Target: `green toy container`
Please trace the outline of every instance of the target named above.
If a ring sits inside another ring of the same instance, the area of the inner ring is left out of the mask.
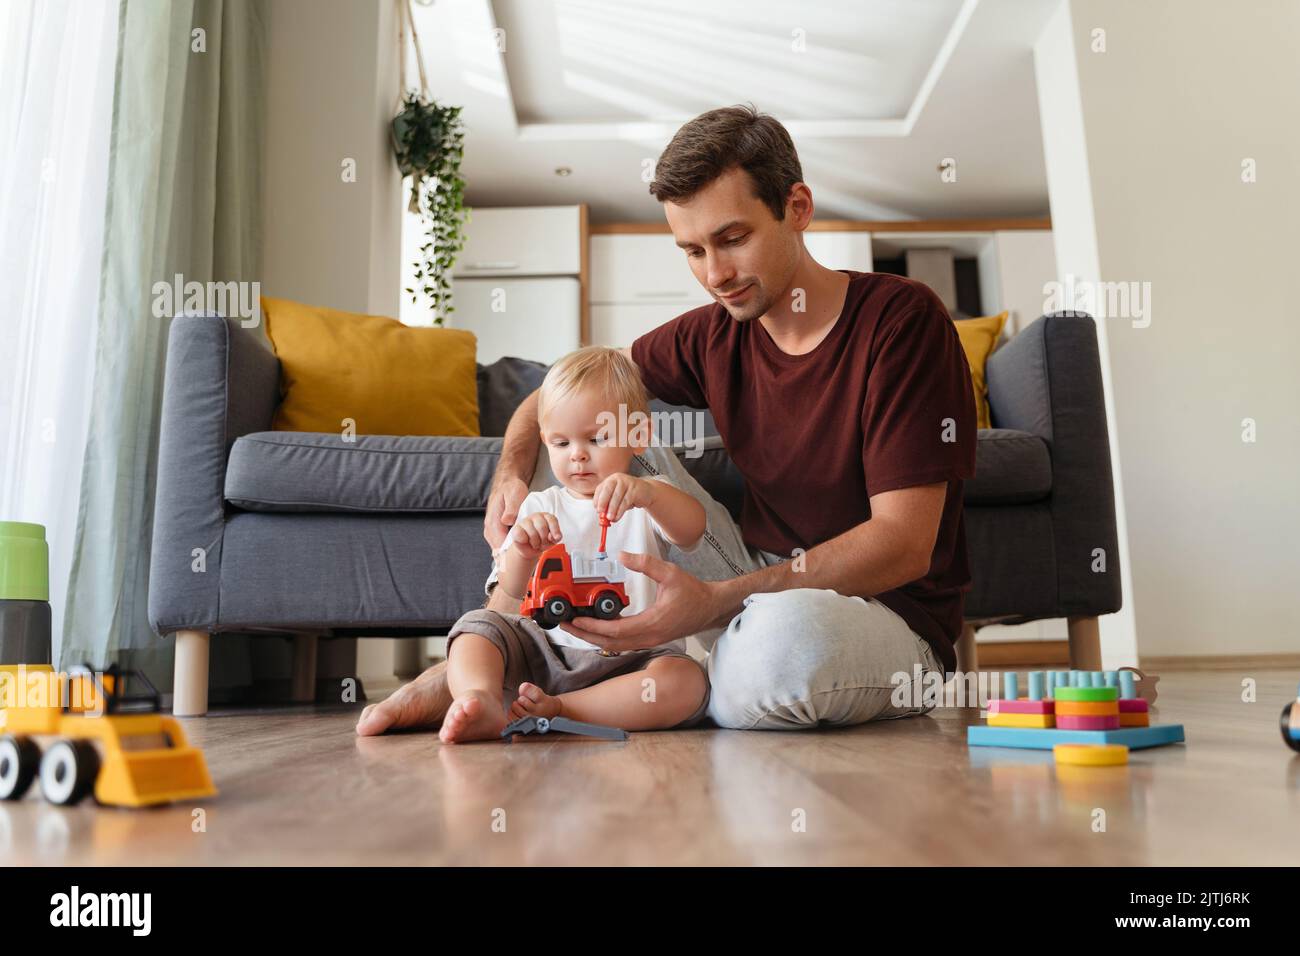
[[[51,664],[51,615],[48,584],[48,549],[43,525],[30,523],[0,521],[0,665],[35,664]]]

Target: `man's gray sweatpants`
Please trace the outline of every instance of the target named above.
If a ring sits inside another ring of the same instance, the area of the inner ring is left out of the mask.
[[[896,706],[892,699],[900,685],[895,675],[903,674],[910,685],[917,674],[943,670],[931,647],[893,611],[876,600],[842,596],[830,590],[805,588],[750,595],[726,628],[694,635],[708,653],[707,666],[712,689],[708,714],[721,728],[801,730],[822,724],[849,725],[926,713],[933,707]],[[670,547],[667,559],[703,580],[726,580],[788,559],[746,546],[731,514],[702,488],[669,448],[653,447],[635,459],[633,470],[663,477],[701,502],[709,519],[704,539],[688,553]],[[540,454],[532,489],[546,488],[555,483],[545,454]],[[922,687],[920,681],[898,693],[908,702],[920,700]]]

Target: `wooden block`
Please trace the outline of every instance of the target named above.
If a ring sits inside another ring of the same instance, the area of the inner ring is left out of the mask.
[[[1117,729],[1121,726],[1118,714],[1111,716],[1064,716],[1056,718],[1056,726],[1061,729],[1072,730],[1104,730]]]
[[[1119,713],[1147,713],[1149,710],[1149,702],[1142,698],[1126,699],[1121,698],[1119,702]]]
[[[1085,702],[1092,702],[1115,701],[1119,699],[1119,693],[1118,688],[1110,687],[1073,687],[1059,688],[1054,698],[1058,701]]]
[[[1129,749],[1126,745],[1112,744],[1079,744],[1061,743],[1053,746],[1054,759],[1057,764],[1076,766],[1116,766],[1128,764]]]
[[[1183,725],[1171,724],[1124,728],[1116,730],[1093,731],[991,727],[980,724],[967,726],[967,746],[1041,750],[1050,750],[1058,743],[1124,744],[1131,749],[1140,749],[1184,742],[1185,736]]]
[[[993,714],[1054,714],[1054,702],[1050,700],[1017,700],[993,699],[988,702],[988,713]]]
[[[1117,701],[1086,702],[1058,701],[1056,708],[1056,713],[1072,716],[1112,716],[1120,713]]]
[[[1050,714],[1039,714],[1009,713],[1007,714],[991,714],[988,718],[988,726],[1006,728],[1039,729],[1050,728],[1054,726],[1054,717]]]
[[[1121,727],[1144,727],[1149,726],[1149,714],[1144,712],[1130,712],[1119,714]]]

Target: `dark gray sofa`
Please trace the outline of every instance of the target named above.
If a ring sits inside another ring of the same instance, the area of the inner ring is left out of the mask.
[[[507,359],[479,370],[481,438],[362,436],[345,443],[339,435],[270,431],[279,396],[279,362],[259,332],[219,316],[180,316],[171,325],[163,403],[148,614],[157,633],[178,636],[174,710],[181,714],[205,713],[208,635],[259,630],[340,636],[444,633],[461,613],[479,605],[491,558],[482,537],[483,508],[509,413],[540,381],[541,365]],[[1094,323],[1086,316],[1056,314],[1040,318],[993,354],[987,368],[993,428],[979,431],[976,477],[965,487],[966,522],[973,581],[966,608],[969,627],[959,648],[959,668],[974,667],[974,627],[984,623],[1070,617],[1072,664],[1099,667],[1095,618],[1120,607],[1115,523],[1107,433]],[[743,482],[715,435],[702,456],[683,460],[704,487],[738,514]],[[1104,551],[1105,572],[1095,572],[1096,548]]]

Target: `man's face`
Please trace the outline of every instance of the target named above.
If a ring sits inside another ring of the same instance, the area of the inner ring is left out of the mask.
[[[684,249],[690,266],[699,283],[738,321],[749,321],[767,313],[790,284],[798,261],[799,241],[788,201],[785,218],[779,221],[755,194],[749,174],[735,166],[684,203],[664,202],[665,215],[678,246]]]

